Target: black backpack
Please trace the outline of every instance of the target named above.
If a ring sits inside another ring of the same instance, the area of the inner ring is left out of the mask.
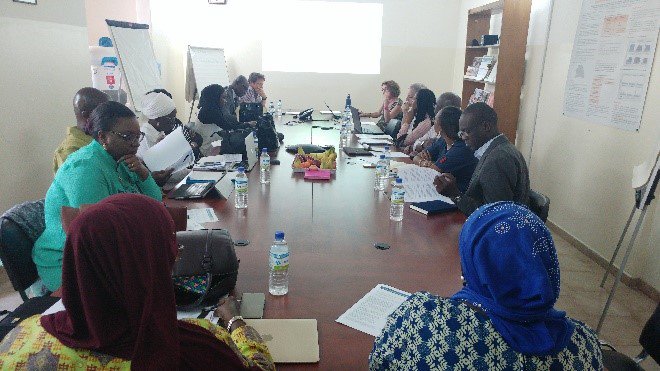
[[[258,147],[261,152],[261,148],[267,148],[267,151],[270,152],[276,151],[279,147],[279,137],[275,127],[273,116],[269,113],[265,113],[257,119],[257,126],[256,124],[257,131]]]

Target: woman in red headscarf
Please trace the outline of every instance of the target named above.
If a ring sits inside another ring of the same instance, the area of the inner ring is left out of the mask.
[[[237,313],[234,298],[223,301],[217,312],[223,320],[231,325],[228,331],[205,320],[177,321],[171,273],[177,252],[173,221],[162,204],[143,195],[131,194],[120,194],[111,196],[81,212],[74,220],[69,228],[63,256],[62,301],[66,310],[49,315],[32,317],[24,321],[4,338],[0,346],[0,368],[13,369],[22,365],[30,369],[144,369],[163,370],[192,369],[255,370],[274,369],[274,365],[265,345],[257,332],[236,317]]]

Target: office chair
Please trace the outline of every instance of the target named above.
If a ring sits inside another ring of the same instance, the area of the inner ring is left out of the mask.
[[[646,359],[649,355],[654,359],[656,363],[660,364],[660,303],[656,308],[653,314],[649,319],[643,329],[639,339],[639,342],[643,349],[639,355],[632,359],[624,354],[620,353],[612,346],[601,340],[601,346],[603,357],[603,363],[606,368],[610,370],[621,370],[625,371],[630,370],[632,371],[643,370],[639,364]]]
[[[32,259],[32,251],[34,242],[22,227],[13,220],[4,216],[0,218],[0,259],[3,264],[14,289],[19,292],[21,297],[24,301],[28,300],[25,290],[38,280],[37,268]],[[15,207],[23,208],[31,206],[29,202]],[[40,209],[40,217],[43,218],[43,208]]]
[[[545,223],[548,217],[550,201],[548,197],[541,193],[530,189],[530,200],[529,209],[533,212]]]

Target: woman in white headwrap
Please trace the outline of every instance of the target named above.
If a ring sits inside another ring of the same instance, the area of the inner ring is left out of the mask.
[[[145,151],[157,143],[174,130],[176,126],[176,108],[172,99],[162,92],[149,92],[144,97],[142,101],[142,112],[149,121],[141,124],[140,129],[145,135],[140,144],[138,155],[142,155]]]
[[[138,150],[138,156],[142,156],[149,148],[153,146],[178,127],[182,126],[184,135],[194,150],[196,158],[200,155],[198,149],[202,142],[201,136],[183,125],[176,117],[177,111],[171,96],[165,89],[157,89],[144,95],[142,102],[142,113],[147,117],[148,122],[141,124],[141,130],[145,135]]]

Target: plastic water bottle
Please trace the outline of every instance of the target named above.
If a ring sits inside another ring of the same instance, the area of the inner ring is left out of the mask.
[[[384,152],[385,158],[387,162],[387,167],[389,173],[391,162],[391,151],[389,146],[385,146],[384,148]]]
[[[340,136],[340,143],[339,147],[342,148],[346,147],[348,145],[348,141],[349,135],[347,124],[343,122],[341,127]]]
[[[345,107],[351,107],[352,105],[350,94],[348,94],[345,102]]]
[[[390,219],[394,221],[400,221],[403,219],[404,201],[405,191],[403,187],[402,180],[401,178],[396,178],[396,182],[392,189],[391,196]]]
[[[283,111],[282,110],[282,99],[278,100],[276,113],[278,120],[281,119]]]
[[[235,191],[235,207],[238,209],[246,208],[248,203],[248,180],[245,171],[245,167],[239,167],[237,170],[238,173],[234,181]]]
[[[347,129],[349,133],[353,131],[353,127],[352,114],[350,107],[351,106],[346,106],[344,112],[344,120],[346,124],[347,128]]]
[[[381,191],[385,189],[386,184],[388,177],[387,163],[384,154],[381,154],[378,161],[376,165],[374,189]]]
[[[263,148],[261,153],[260,160],[260,184],[270,184],[270,157],[267,151],[267,148]]]
[[[273,117],[275,114],[275,107],[273,102],[271,101],[269,104],[268,113],[270,113]]]
[[[270,248],[269,259],[269,292],[273,295],[284,295],[288,293],[289,277],[288,278],[289,258],[289,248],[284,238],[285,234],[281,231],[277,231],[275,234],[275,240]]]
[[[252,132],[254,147],[255,156],[257,156],[258,158],[259,152],[258,138],[256,130],[253,130]]]

